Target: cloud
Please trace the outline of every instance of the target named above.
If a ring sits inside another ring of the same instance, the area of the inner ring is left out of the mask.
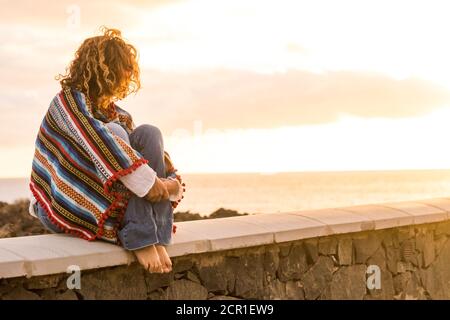
[[[66,22],[72,6],[77,6],[80,10],[82,27],[90,28],[106,23],[116,26],[126,27],[133,23],[130,13],[137,13],[143,10],[153,10],[162,7],[182,2],[182,0],[138,0],[118,1],[98,0],[94,1],[84,0],[63,0],[59,1],[45,0],[4,0],[0,2],[2,9],[0,16],[0,21],[3,23],[23,24],[39,26],[65,27]],[[92,32],[94,30],[88,29]]]
[[[429,113],[437,108],[450,105],[450,91],[436,85],[419,79],[396,80],[379,74],[352,72],[332,72],[321,74],[292,70],[285,73],[263,74],[234,70],[217,69],[182,73],[143,70],[141,91],[118,103],[133,114],[136,123],[149,123],[157,125],[168,134],[179,128],[192,130],[195,121],[202,121],[203,129],[275,128],[279,127],[321,124],[335,121],[339,115],[345,114],[368,118],[380,117],[393,118],[415,117]],[[0,111],[2,123],[0,127],[0,146],[33,142],[39,124],[50,101],[59,89],[58,83],[53,80],[54,73],[49,72],[43,73],[31,72],[29,77],[3,79],[4,86],[0,87]]]
[[[239,128],[269,128],[318,124],[335,121],[340,114],[347,114],[369,118],[375,117],[396,118],[420,116],[450,103],[449,91],[433,83],[414,78],[396,80],[382,74],[358,72],[331,72],[318,74],[291,69],[284,73],[263,74],[235,69],[192,69],[188,72],[160,71],[143,67],[142,73],[142,91],[120,103],[133,114],[137,123],[153,123],[165,130],[174,130],[180,128],[192,129],[194,121],[201,120],[206,128],[228,129]],[[3,9],[0,13],[0,67],[2,71],[0,78],[0,146],[33,142],[35,133],[49,102],[60,87],[53,77],[63,72],[83,37],[95,34],[99,25],[105,23],[111,26],[124,27],[124,35],[132,34],[133,14],[150,9],[158,9],[167,5],[177,4],[182,1],[132,1],[113,3],[105,0],[93,1],[21,1],[1,1]],[[178,61],[182,65],[189,65],[189,53],[194,61],[215,57],[215,51],[205,51],[203,46],[191,48],[190,42],[185,46],[169,46],[167,51],[159,51],[155,43],[167,41],[175,43],[178,38],[186,35],[175,32],[159,32],[158,27],[135,35],[141,47],[147,48],[147,58],[157,67],[157,53],[168,52],[181,59],[167,59],[169,65]],[[74,3],[80,5],[82,24],[80,30],[72,31],[66,28],[67,6]],[[280,45],[291,54],[303,57],[314,54],[299,42],[293,40]],[[229,60],[239,62],[242,48],[230,45],[230,51],[217,52],[218,65]],[[275,65],[283,59],[269,57]],[[251,53],[246,59],[259,59]],[[254,47],[254,42],[248,42],[248,47]],[[235,50],[239,56],[230,56]],[[233,67],[238,68],[242,65],[238,63]],[[173,22],[168,20],[168,27]]]
[[[419,116],[450,103],[450,93],[447,89],[423,80],[412,78],[401,80],[396,80],[380,74],[356,72],[331,72],[320,74],[292,70],[285,73],[266,74],[224,69],[184,73],[164,73],[156,71],[145,71],[142,77],[143,89],[133,98],[122,103],[138,116],[138,122],[159,120],[159,125],[169,130],[191,126],[194,121],[201,120],[205,126],[219,129],[242,128],[268,128],[317,124],[331,122],[337,119],[340,113],[369,118],[374,117],[395,118]]]

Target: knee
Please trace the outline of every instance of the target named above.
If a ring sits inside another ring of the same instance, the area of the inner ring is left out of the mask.
[[[128,134],[122,126],[116,123],[112,122],[108,123],[107,122],[106,126],[112,133],[121,138],[125,141],[127,142],[129,141],[129,137]]]
[[[161,130],[157,127],[149,124],[144,124],[139,126],[133,131],[137,134],[141,136],[158,140],[162,140],[162,134]]]

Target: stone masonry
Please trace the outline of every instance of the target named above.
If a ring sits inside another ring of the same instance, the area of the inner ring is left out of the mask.
[[[443,222],[343,234],[246,248],[187,255],[173,258],[174,270],[168,274],[149,274],[134,262],[132,265],[81,271],[81,290],[68,290],[66,284],[68,273],[28,278],[23,277],[0,280],[0,299],[212,299],[419,299],[450,299],[450,222]],[[381,289],[367,289],[368,266],[377,266],[380,270]]]

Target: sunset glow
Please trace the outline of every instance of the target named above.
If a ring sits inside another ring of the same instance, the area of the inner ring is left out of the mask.
[[[38,2],[19,0],[1,2],[6,9],[0,13],[0,106],[2,125],[0,129],[0,177],[28,176],[30,170],[35,135],[48,104],[59,88],[53,76],[64,71],[83,38],[98,34],[98,26],[105,25],[121,29],[125,37],[139,49],[142,74],[142,89],[138,94],[127,98],[119,104],[132,113],[137,124],[151,123],[160,127],[165,135],[166,145],[180,170],[186,172],[255,172],[416,169],[450,168],[450,152],[446,147],[446,137],[450,136],[450,42],[446,40],[450,24],[447,1],[205,1],[123,1],[119,4],[106,1],[82,1]]]

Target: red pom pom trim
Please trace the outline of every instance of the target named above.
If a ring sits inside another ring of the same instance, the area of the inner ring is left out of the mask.
[[[143,164],[147,164],[148,160],[141,158],[136,161],[129,167],[125,169],[121,170],[117,172],[105,182],[104,187],[105,193],[114,197],[114,201],[112,203],[108,208],[101,216],[98,222],[98,230],[95,236],[97,238],[102,238],[104,231],[104,225],[106,221],[111,215],[114,209],[119,209],[115,226],[119,226],[122,221],[123,217],[125,213],[128,202],[128,198],[124,198],[123,195],[117,192],[113,192],[112,189],[113,183],[122,177],[134,171]]]

